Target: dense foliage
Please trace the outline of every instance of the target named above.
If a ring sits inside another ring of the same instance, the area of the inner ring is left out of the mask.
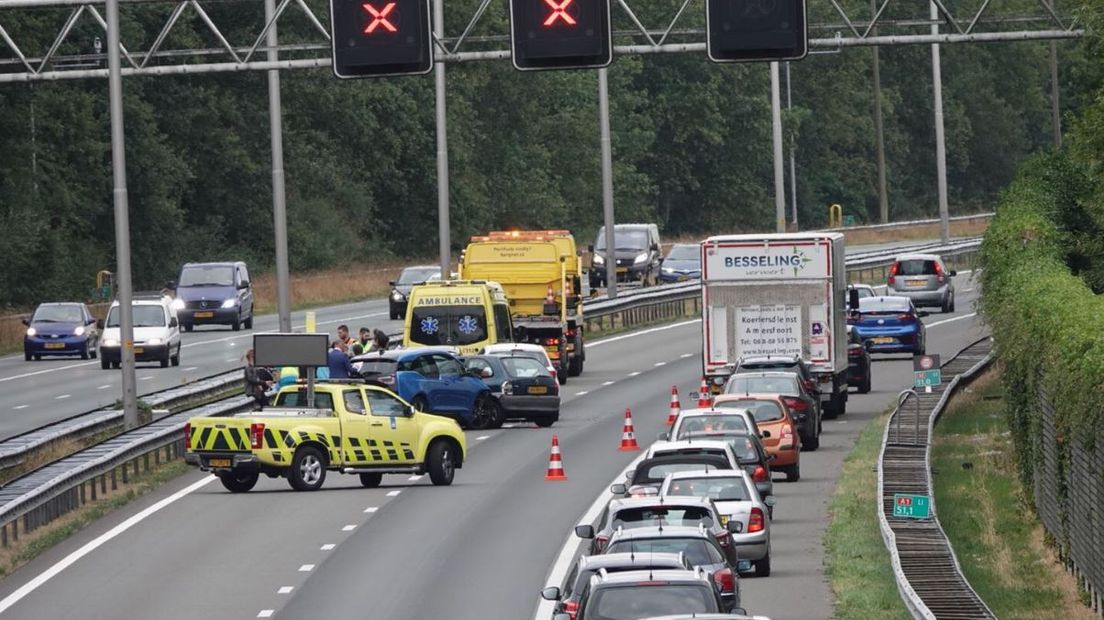
[[[283,72],[284,129],[292,269],[298,271],[391,257],[426,256],[436,249],[436,183],[432,76],[339,82],[327,70]],[[134,274],[139,288],[162,283],[186,260],[245,258],[259,271],[271,265],[273,255],[268,112],[265,75],[252,73],[125,79],[126,131]],[[696,54],[617,58],[610,71],[617,219],[656,221],[667,235],[771,228],[774,220],[767,64],[719,66]],[[517,73],[504,61],[448,66],[450,187],[454,246],[473,233],[504,226],[569,227],[588,242],[601,221],[601,204],[596,80],[594,72]],[[44,299],[86,295],[97,269],[112,268],[114,245],[106,82],[90,81],[0,85],[0,257],[0,306],[24,306]],[[1021,159],[1048,144],[1050,133],[1046,43],[945,46],[943,66],[951,205],[955,213],[986,209]],[[823,224],[827,205],[838,201],[862,223],[877,217],[870,49],[815,55],[792,66],[793,108],[785,114],[786,132],[796,150],[799,218],[805,227]],[[891,214],[894,220],[934,216],[936,207],[929,48],[887,47],[881,52]],[[207,8],[233,42],[247,41],[256,31],[260,3],[211,3]],[[48,10],[29,13],[8,28],[26,49],[46,49],[66,13]],[[123,13],[124,38],[150,43],[173,5],[131,4]],[[164,46],[168,49],[212,46],[211,37],[189,11]],[[60,53],[74,53],[102,34],[94,22],[80,21]],[[306,41],[311,28],[292,6],[280,29],[284,42]],[[473,36],[506,33],[505,3],[494,2]],[[1062,44],[1070,75],[1099,72],[1099,64],[1082,62],[1080,46]],[[449,0],[450,32],[461,29],[477,0]],[[643,1],[645,23],[661,23],[676,3]],[[838,21],[828,3],[814,3],[813,23]],[[1088,100],[1067,75],[1064,88],[1074,106]],[[325,3],[311,0],[320,16]]]

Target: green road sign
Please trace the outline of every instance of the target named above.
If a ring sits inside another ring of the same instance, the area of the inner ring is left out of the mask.
[[[921,388],[941,385],[941,371],[938,367],[933,369],[921,371],[914,371],[914,387]]]
[[[893,517],[906,518],[925,519],[930,517],[930,499],[927,495],[894,494],[894,504]]]

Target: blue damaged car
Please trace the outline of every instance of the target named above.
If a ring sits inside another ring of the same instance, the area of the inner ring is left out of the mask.
[[[914,354],[923,355],[926,351],[926,330],[921,318],[927,316],[926,312],[917,310],[909,298],[896,296],[861,298],[857,310],[850,314],[848,321],[861,340],[865,348],[872,353],[910,352]]]

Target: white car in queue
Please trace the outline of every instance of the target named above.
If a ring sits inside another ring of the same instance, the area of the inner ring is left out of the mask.
[[[656,441],[646,451],[644,459],[650,459],[655,457],[681,455],[712,455],[721,456],[729,462],[729,467],[736,470],[741,469],[740,461],[727,441],[719,440],[700,440],[691,441],[682,440],[678,441]]]
[[[739,561],[737,568],[741,573],[754,569],[756,576],[769,576],[771,569],[771,520],[769,516],[770,509],[774,504],[774,497],[763,499],[758,492],[755,484],[742,469],[684,471],[668,474],[660,490],[659,497],[676,496],[692,496],[712,499],[722,525],[729,533]],[[740,524],[736,529],[728,526],[734,521]]]
[[[657,439],[678,441],[683,440],[690,432],[735,431],[749,432],[759,436],[763,436],[753,415],[749,409],[743,408],[698,408],[681,410],[671,428],[668,432],[662,432],[657,435]]]

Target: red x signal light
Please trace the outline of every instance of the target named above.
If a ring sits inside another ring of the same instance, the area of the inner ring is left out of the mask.
[[[543,23],[544,27],[553,27],[560,21],[569,26],[575,26],[578,22],[567,12],[567,8],[572,4],[574,0],[564,0],[558,3],[554,0],[543,0],[552,11]]]
[[[362,4],[362,8],[368,13],[372,20],[364,30],[364,34],[373,34],[376,30],[381,28],[386,31],[392,33],[398,32],[394,25],[388,18],[396,7],[396,2],[390,2],[384,5],[382,9],[377,9],[370,3],[366,2]]]

